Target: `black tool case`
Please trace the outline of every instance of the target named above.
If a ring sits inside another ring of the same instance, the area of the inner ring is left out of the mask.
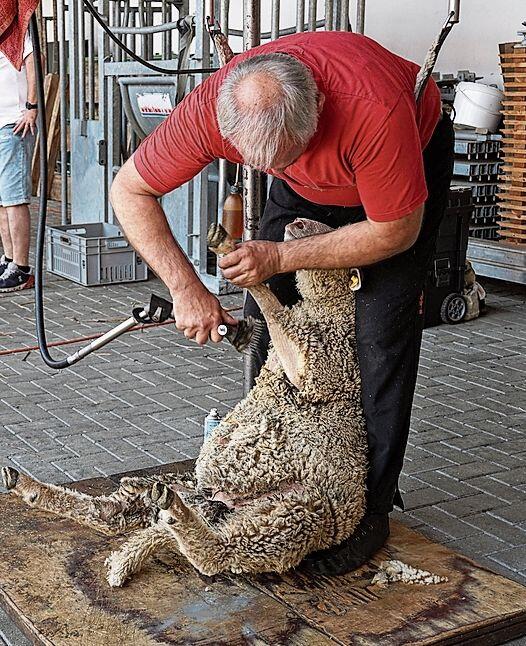
[[[466,187],[451,187],[449,194],[448,205],[440,227],[435,251],[426,281],[424,303],[424,327],[429,327],[445,323],[460,323],[466,315],[467,305],[463,295],[469,226],[473,211],[472,190]]]

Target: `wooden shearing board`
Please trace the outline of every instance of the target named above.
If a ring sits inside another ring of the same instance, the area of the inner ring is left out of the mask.
[[[0,604],[37,646],[154,646],[160,644],[233,646],[242,644],[312,646],[347,645],[368,646],[481,644],[489,646],[526,634],[526,588],[477,565],[470,560],[397,523],[392,523],[392,534],[387,546],[366,566],[344,577],[313,578],[298,570],[284,576],[272,575],[254,577],[218,576],[210,578],[199,575],[179,554],[164,552],[122,589],[110,589],[105,582],[104,559],[120,542],[69,522],[29,508],[7,494],[0,496]],[[396,558],[450,579],[448,583],[426,586],[391,584],[387,589],[370,585],[380,559]],[[117,477],[76,482],[76,488],[94,495],[115,489]],[[174,472],[192,466],[180,463],[163,468]]]

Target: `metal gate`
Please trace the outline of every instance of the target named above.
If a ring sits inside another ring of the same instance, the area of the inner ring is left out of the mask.
[[[69,10],[60,2],[57,17],[62,104],[66,104],[69,67],[69,111],[71,175],[71,218],[73,222],[113,222],[114,216],[109,200],[109,192],[114,175],[139,144],[138,132],[147,134],[146,128],[160,121],[154,117],[136,118],[139,98],[154,94],[165,95],[159,106],[175,105],[177,95],[201,82],[208,74],[196,73],[178,82],[179,77],[161,76],[133,60],[113,43],[85,9],[82,0],[69,0]],[[290,4],[274,0],[244,0],[240,17],[240,3],[227,0],[196,0],[194,14],[189,16],[190,0],[97,0],[97,10],[111,28],[131,50],[159,66],[175,69],[186,58],[184,67],[196,69],[218,66],[206,28],[206,16],[213,12],[225,33],[243,38],[243,49],[248,49],[265,41],[296,32],[320,29],[350,30],[349,0],[296,0],[294,24],[284,28],[279,24],[285,5],[290,10]],[[190,182],[162,198],[162,204],[175,237],[194,265],[204,283],[215,293],[224,293],[230,289],[217,270],[216,260],[207,253],[206,233],[210,223],[221,217],[221,206],[227,193],[230,166],[225,160],[219,160],[211,164]],[[260,174],[245,166],[243,173],[243,184],[246,239],[254,238],[264,201],[265,183]],[[67,159],[66,111],[62,110],[61,159]],[[68,202],[65,164],[61,164],[62,179],[63,217],[65,222]],[[357,31],[363,32],[365,0],[359,0],[356,17]],[[262,6],[270,15],[271,29],[265,33],[260,33]],[[243,29],[232,29],[229,24],[241,18]],[[193,52],[189,55],[189,36],[193,36]]]

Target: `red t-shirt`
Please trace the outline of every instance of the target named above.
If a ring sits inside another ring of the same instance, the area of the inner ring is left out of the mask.
[[[295,57],[309,67],[325,100],[317,131],[303,154],[283,172],[268,172],[288,183],[294,191],[314,203],[344,206],[362,205],[371,220],[391,221],[409,214],[427,199],[422,153],[430,138],[440,115],[440,93],[435,83],[430,80],[417,108],[413,93],[418,66],[392,53],[365,36],[343,32],[307,32],[284,37],[242,53],[192,91],[154,132],[142,142],[134,156],[137,170],[150,187],[160,193],[170,192],[192,178],[215,158],[224,158],[237,164],[243,161],[238,151],[220,135],[216,114],[216,99],[221,83],[232,67],[249,56],[280,51]]]

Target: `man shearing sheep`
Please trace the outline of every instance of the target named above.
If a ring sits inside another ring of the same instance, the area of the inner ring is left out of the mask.
[[[389,533],[388,513],[401,501],[397,486],[407,440],[422,335],[424,279],[446,204],[453,160],[453,130],[449,118],[441,113],[440,95],[435,82],[429,82],[417,106],[413,93],[418,66],[397,56],[365,36],[343,32],[313,32],[283,37],[239,55],[190,93],[122,168],[112,187],[112,204],[129,239],[170,290],[177,328],[196,342],[221,341],[216,328],[221,322],[235,322],[203,285],[171,233],[165,215],[156,198],[184,184],[217,157],[249,165],[274,176],[257,240],[245,242],[219,262],[225,278],[242,288],[266,281],[284,305],[298,301],[293,275],[297,269],[361,267],[364,285],[356,294],[356,333],[369,451],[367,512],[357,531],[346,541],[329,551],[312,554],[307,564],[316,573],[341,574],[360,566],[383,545]],[[283,242],[284,227],[298,217],[311,218],[338,229],[323,235]],[[260,315],[254,301],[248,299],[245,314]],[[258,361],[265,361],[268,338],[261,344]]]

